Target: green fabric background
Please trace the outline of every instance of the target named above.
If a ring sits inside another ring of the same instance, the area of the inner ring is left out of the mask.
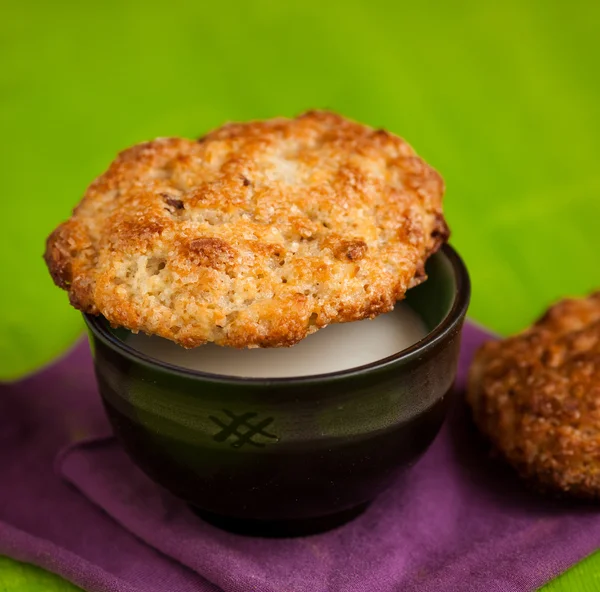
[[[68,307],[66,296],[52,285],[41,258],[45,236],[68,215],[89,182],[127,145],[162,135],[197,135],[228,120],[292,115],[311,107],[330,108],[375,126],[383,126],[407,138],[444,176],[448,186],[446,206],[455,245],[465,257],[473,278],[474,293],[471,317],[504,334],[523,328],[552,300],[568,294],[582,294],[600,284],[597,256],[600,251],[600,172],[597,165],[600,149],[599,4],[586,0],[508,0],[501,2],[428,0],[412,1],[306,0],[302,3],[260,0],[233,0],[223,3],[106,0],[102,2],[0,0],[0,117],[2,177],[0,251],[3,285],[0,295],[0,379],[14,379],[51,360],[74,340],[81,330],[79,316]],[[66,583],[31,567],[0,558],[0,591],[71,590]],[[600,558],[593,557],[552,584],[550,590],[594,590],[600,576]]]

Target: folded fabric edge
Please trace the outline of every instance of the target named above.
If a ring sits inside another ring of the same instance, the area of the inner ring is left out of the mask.
[[[21,562],[29,563],[55,574],[82,588],[88,592],[146,592],[140,588],[131,585],[100,568],[81,557],[51,542],[31,535],[19,529],[0,521],[0,554]],[[116,588],[114,580],[118,580]]]
[[[62,448],[54,459],[54,470],[59,478],[72,487],[83,497],[96,507],[103,511],[110,520],[133,536],[141,543],[168,559],[175,562],[183,569],[193,571],[197,577],[202,579],[202,588],[198,587],[198,592],[204,590],[214,592],[221,592],[222,588],[159,546],[153,544],[143,536],[133,530],[115,513],[100,500],[86,490],[78,480],[72,476],[66,466],[71,458],[75,458],[79,455],[87,453],[91,450],[113,445],[119,446],[117,440],[113,435],[107,436],[89,437],[70,444]],[[121,592],[121,590],[111,590],[109,592]]]
[[[100,435],[90,436],[70,443],[59,450],[54,459],[53,468],[54,474],[62,480],[65,480],[70,483],[69,479],[65,479],[64,473],[62,467],[68,455],[73,452],[82,447],[102,445],[116,439],[113,434],[101,434]]]

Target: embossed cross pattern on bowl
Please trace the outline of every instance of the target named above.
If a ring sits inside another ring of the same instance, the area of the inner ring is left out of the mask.
[[[246,444],[261,448],[267,444],[277,442],[279,438],[276,435],[266,431],[265,428],[272,424],[274,419],[269,417],[256,423],[249,420],[256,418],[258,414],[253,412],[249,412],[237,415],[228,410],[222,410],[222,412],[228,419],[222,420],[214,416],[209,416],[209,419],[222,429],[213,436],[213,440],[217,442],[230,442],[231,447],[236,448],[240,448]],[[256,438],[262,438],[262,441],[254,439]]]

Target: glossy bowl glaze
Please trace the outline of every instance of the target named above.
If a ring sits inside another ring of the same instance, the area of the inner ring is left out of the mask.
[[[277,379],[226,377],[180,368],[149,358],[124,343],[125,331],[111,329],[103,317],[86,317],[100,391],[115,433],[134,462],[152,479],[194,507],[207,520],[233,530],[262,535],[298,535],[330,528],[354,516],[421,456],[437,435],[452,399],[451,392],[457,368],[460,334],[470,296],[469,278],[463,262],[448,245],[430,259],[427,266],[428,281],[409,292],[406,301],[424,320],[429,332],[420,342],[394,355],[368,365],[328,374]]]

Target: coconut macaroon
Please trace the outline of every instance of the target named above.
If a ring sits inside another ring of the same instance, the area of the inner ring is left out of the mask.
[[[600,291],[587,298],[565,300],[552,307],[536,324],[521,334],[505,340],[486,343],[477,353],[470,371],[467,397],[477,425],[509,463],[539,490],[600,500]]]
[[[106,172],[91,184],[72,216],[48,237],[45,259],[56,284],[68,291],[72,305],[88,314],[102,314],[112,325],[158,335],[189,348],[209,342],[240,348],[290,346],[327,324],[358,320],[390,311],[410,288],[425,280],[424,263],[449,238],[442,212],[443,183],[439,175],[419,157],[404,140],[385,131],[373,129],[328,112],[310,112],[296,118],[225,125],[196,141],[178,138],[159,139],[122,151]]]

